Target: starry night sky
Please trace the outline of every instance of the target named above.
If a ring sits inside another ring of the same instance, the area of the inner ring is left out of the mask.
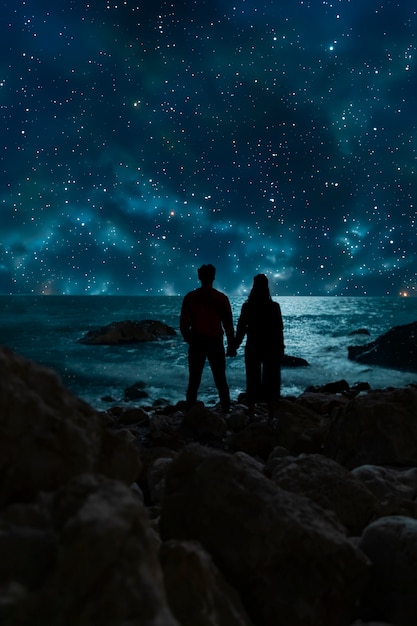
[[[267,272],[274,295],[417,295],[417,11],[412,0],[170,0],[59,0],[7,0],[3,5],[0,33],[0,173],[0,294],[182,294],[198,285],[196,270],[203,262],[217,265],[216,287],[232,295],[247,292],[256,273]]]

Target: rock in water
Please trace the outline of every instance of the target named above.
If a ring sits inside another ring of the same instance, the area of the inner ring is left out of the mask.
[[[108,325],[95,330],[88,331],[86,335],[78,340],[81,343],[89,345],[119,345],[146,342],[174,336],[177,334],[175,329],[162,322],[155,320],[132,321],[128,320],[120,322],[114,322]]]
[[[348,346],[348,358],[361,363],[381,366],[410,371],[417,371],[417,321],[413,323],[394,327],[374,341],[361,346]]]

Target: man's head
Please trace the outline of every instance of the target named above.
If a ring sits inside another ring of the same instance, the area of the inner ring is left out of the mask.
[[[202,284],[203,285],[208,285],[212,284],[215,278],[216,268],[211,264],[207,264],[201,266],[198,270],[198,277]]]

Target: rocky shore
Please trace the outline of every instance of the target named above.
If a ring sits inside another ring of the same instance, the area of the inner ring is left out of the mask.
[[[243,395],[226,416],[217,407],[156,404],[137,408],[131,402],[100,413],[65,389],[56,374],[2,347],[0,357],[0,623],[5,626],[305,626],[350,626],[354,624],[410,626],[417,624],[417,387],[382,389],[351,388],[343,381],[280,400],[270,420],[266,406],[258,405],[254,417],[249,416]]]

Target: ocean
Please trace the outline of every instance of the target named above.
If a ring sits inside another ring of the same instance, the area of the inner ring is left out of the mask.
[[[134,403],[149,405],[160,398],[172,404],[184,399],[187,382],[187,347],[179,333],[179,317],[182,298],[177,296],[0,296],[0,343],[31,359],[54,369],[69,389],[98,409],[102,410],[123,402],[125,388],[140,381],[144,383],[149,398]],[[283,316],[286,354],[307,359],[309,367],[282,369],[282,396],[300,395],[309,385],[319,385],[344,379],[351,385],[357,382],[368,382],[372,388],[400,387],[417,382],[417,374],[372,366],[363,366],[347,359],[347,346],[367,343],[395,326],[417,321],[417,297],[281,297],[276,299],[280,303]],[[179,335],[159,342],[120,346],[90,346],[77,342],[86,332],[114,322],[128,320],[156,319],[174,327]],[[236,357],[227,359],[227,373],[232,400],[237,400],[239,393],[245,390],[245,373],[242,345]],[[218,398],[207,363],[203,376],[199,398],[207,404],[217,403]],[[230,297],[234,318],[236,324],[244,297]],[[355,330],[366,328],[371,335],[349,335]]]

